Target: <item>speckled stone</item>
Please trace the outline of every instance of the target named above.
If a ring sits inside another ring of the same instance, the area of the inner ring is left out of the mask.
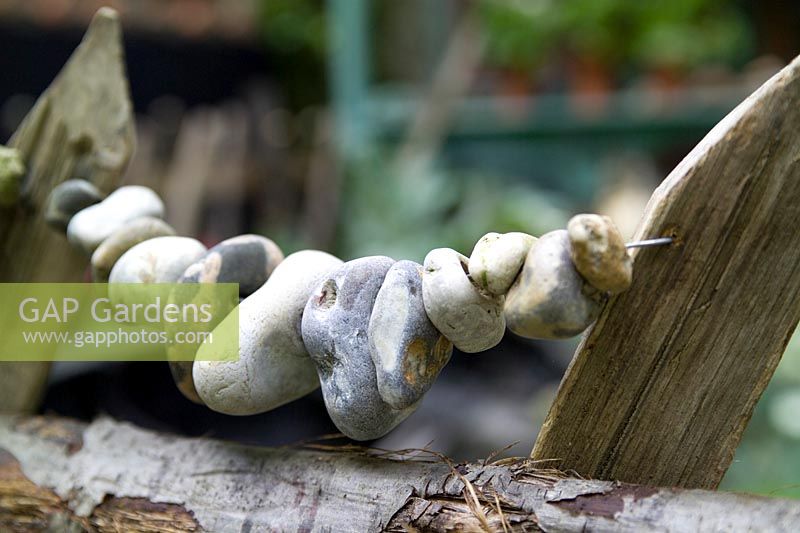
[[[513,283],[521,269],[525,258],[532,244],[536,242],[536,238],[528,234],[517,232],[505,233],[507,234],[488,233],[477,242],[469,259],[469,272],[472,279],[481,289],[495,295],[505,295]]]
[[[605,300],[605,294],[590,286],[578,273],[571,260],[569,238],[566,230],[558,230],[543,235],[531,248],[526,258],[522,271],[506,296],[505,315],[509,329],[518,335],[529,338],[555,339],[572,337],[581,333],[597,318]]]
[[[422,266],[412,261],[399,261],[391,266],[376,297],[369,322],[368,335],[370,353],[377,373],[377,387],[382,399],[395,409],[402,409],[416,404],[429,389],[452,355],[452,344],[431,323],[425,311],[422,292]]]
[[[147,240],[135,245],[123,254],[112,268],[109,278],[109,283],[173,283],[177,281],[188,266],[194,262],[206,252],[205,246],[197,240],[188,237],[170,236],[164,236]]]
[[[159,237],[176,235],[174,229],[161,219],[150,217],[142,217],[136,219],[120,228],[103,241],[94,252],[91,257],[92,277],[93,281],[100,283],[107,282],[112,268],[123,254],[136,245],[147,240]]]
[[[111,193],[106,199],[99,203],[81,210],[72,217],[67,227],[67,238],[72,245],[82,250],[89,256],[107,238],[123,226],[140,217],[149,216],[163,219],[164,211],[164,204],[155,192],[144,186],[124,186]]]
[[[301,335],[301,320],[306,302],[321,278],[341,265],[342,261],[324,252],[307,250],[288,255],[275,269],[265,284],[239,305],[239,358],[235,361],[202,361],[205,351],[215,349],[212,345],[204,344],[199,348],[193,369],[194,384],[200,397],[209,408],[219,412],[235,415],[249,415],[268,411],[310,393],[319,386],[316,368],[308,354]],[[231,317],[226,317],[217,328],[225,328]]]
[[[65,233],[69,222],[76,213],[103,200],[104,195],[91,183],[85,180],[77,179],[73,179],[65,181],[54,187],[47,199],[44,217],[47,224]]]
[[[179,282],[184,283],[238,283],[240,296],[247,297],[263,285],[275,268],[284,258],[282,251],[272,240],[258,235],[241,235],[223,241],[213,247],[199,260],[186,269]]]
[[[258,235],[240,235],[223,241],[213,247],[196,262],[189,266],[178,281],[180,283],[239,283],[239,297],[244,298],[252,294],[265,283],[275,268],[284,258],[283,253],[273,241]],[[195,387],[192,374],[194,361],[171,360],[169,366],[177,387],[187,398],[196,403],[203,403]],[[172,354],[186,350],[185,344],[167,347],[167,359],[175,359]],[[217,324],[209,324],[210,330]]]
[[[320,282],[306,304],[302,322],[303,340],[317,368],[327,410],[333,422],[342,433],[355,440],[375,439],[386,434],[414,411],[416,405],[401,409],[394,409],[382,399],[377,387],[375,366],[370,353],[368,338],[369,323],[372,309],[379,290],[387,273],[394,261],[388,257],[372,256],[347,262]]]
[[[580,214],[570,220],[567,228],[571,246],[571,257],[579,273],[595,288],[613,293],[618,293],[628,289],[632,281],[633,263],[625,247],[624,239],[610,217],[593,214]]]
[[[445,248],[431,250],[425,258],[423,276],[423,299],[426,312],[433,325],[460,350],[467,353],[473,353],[483,351],[493,347],[499,343],[505,333],[505,319],[502,311],[504,298],[481,291],[468,275],[469,269],[467,258],[454,250]]]
[[[4,146],[0,146],[0,206],[5,207],[9,207],[15,205],[18,201],[20,193],[22,179],[26,171],[21,152],[18,149]]]

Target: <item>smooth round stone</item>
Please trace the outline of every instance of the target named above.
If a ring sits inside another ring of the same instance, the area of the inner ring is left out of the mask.
[[[247,297],[263,285],[275,268],[284,258],[282,251],[272,240],[258,235],[241,235],[223,241],[213,247],[201,258],[186,269],[179,282],[184,283],[238,283],[240,297]]]
[[[302,322],[303,340],[317,368],[327,410],[333,422],[342,433],[355,440],[375,439],[386,434],[414,411],[417,405],[401,409],[395,409],[381,398],[376,381],[376,370],[370,352],[368,333],[372,309],[386,274],[395,261],[387,257],[373,256],[347,262],[320,282],[306,304]]]
[[[4,146],[0,146],[0,206],[8,207],[15,205],[18,201],[21,187],[21,182],[26,170],[21,153],[18,149]]]
[[[505,314],[508,327],[513,332],[526,338],[555,339],[572,337],[584,331],[597,317],[605,300],[605,294],[590,286],[578,273],[571,260],[569,238],[566,230],[559,230],[545,234],[531,247],[519,276],[506,295]]]
[[[188,266],[194,262],[206,252],[205,246],[197,240],[188,237],[170,236],[164,236],[147,240],[135,245],[123,254],[112,268],[109,278],[109,283],[173,283],[177,281]]]
[[[164,204],[155,192],[144,186],[124,186],[111,193],[106,199],[99,203],[81,210],[72,217],[67,227],[67,237],[70,243],[88,254],[92,253],[104,240],[123,226],[140,217],[149,216],[163,219],[164,211]]]
[[[244,298],[252,294],[265,283],[275,268],[284,258],[283,253],[273,241],[258,235],[241,235],[223,241],[213,247],[197,261],[189,266],[178,281],[180,283],[239,283],[239,297]],[[193,361],[180,361],[170,361],[169,366],[177,387],[187,398],[196,403],[203,403],[197,391],[192,377]],[[168,346],[168,360],[170,353],[187,349],[184,345]]]
[[[369,322],[368,335],[370,353],[377,373],[377,385],[381,398],[393,408],[398,409],[409,407],[418,402],[429,389],[442,369],[449,360],[452,353],[452,343],[438,331],[430,321],[425,311],[422,293],[422,266],[412,261],[399,261],[391,266],[377,294]]]
[[[53,189],[47,199],[44,217],[46,222],[53,227],[65,232],[69,222],[76,213],[103,200],[103,195],[100,190],[88,181],[79,179],[71,179],[61,183]]]
[[[436,328],[462,352],[471,353],[483,351],[493,347],[499,343],[505,333],[505,319],[502,311],[504,297],[482,292],[468,275],[469,269],[467,258],[454,250],[446,248],[441,248],[430,251],[425,259],[422,284],[423,290],[423,301],[427,315]]]
[[[628,289],[632,281],[633,264],[630,256],[628,255],[622,235],[609,217],[592,214],[580,214],[570,220],[567,228],[571,246],[571,257],[579,273],[595,288],[613,293],[618,293]]]
[[[341,260],[324,252],[307,250],[288,255],[275,269],[265,284],[250,296],[243,300],[239,307],[239,352],[237,361],[202,361],[205,352],[215,349],[209,344],[203,344],[198,350],[193,369],[194,384],[201,399],[212,410],[233,415],[249,415],[268,411],[310,393],[320,385],[316,369],[303,342],[301,331],[301,320],[306,302],[321,278],[342,264]],[[230,314],[216,328],[225,328],[232,319]]]
[[[91,257],[92,277],[93,281],[103,283],[108,281],[111,270],[122,255],[134,246],[147,240],[159,237],[176,235],[174,229],[161,219],[150,217],[142,217],[136,219],[120,228],[103,241],[94,252]]]
[[[469,272],[472,279],[481,289],[495,295],[505,295],[513,283],[521,269],[525,258],[532,244],[536,242],[536,238],[528,234],[517,232],[505,233],[507,234],[488,233],[477,242],[469,259]]]

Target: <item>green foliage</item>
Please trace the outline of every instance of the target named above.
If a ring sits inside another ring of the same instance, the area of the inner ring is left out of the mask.
[[[284,53],[292,53],[301,50],[309,51],[321,56],[325,50],[327,34],[326,27],[325,4],[323,0],[260,0],[259,19],[262,36],[266,43],[274,49]]]
[[[568,214],[562,202],[529,186],[504,184],[501,178],[422,165],[396,166],[383,154],[376,153],[350,164],[343,199],[338,251],[344,259],[379,254],[388,255],[396,259],[410,259],[421,262],[428,251],[441,247],[451,247],[466,255],[470,254],[475,242],[487,232],[523,231],[536,235],[566,225]]]
[[[736,3],[717,0],[657,0],[638,2],[622,0],[483,0],[480,5],[480,12],[489,40],[489,61],[496,64],[516,68],[535,67],[563,47],[575,53],[611,64],[640,68],[668,67],[692,67],[705,62],[737,63],[748,57],[753,47],[753,30],[747,18]]]
[[[755,409],[753,417],[737,450],[734,462],[723,481],[721,489],[755,493],[776,497],[800,497],[800,408],[800,333],[796,331],[777,369],[774,377]]]

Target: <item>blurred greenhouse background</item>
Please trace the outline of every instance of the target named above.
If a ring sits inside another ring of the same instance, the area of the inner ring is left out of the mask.
[[[268,235],[289,252],[307,247],[326,249],[346,259],[377,253],[420,261],[429,249],[448,245],[468,255],[474,242],[487,231],[524,231],[537,235],[563,226],[572,214],[588,210],[610,215],[631,236],[651,191],[721,117],[800,52],[800,4],[771,0],[681,0],[641,2],[622,0],[215,0],[0,0],[0,69],[0,133],[5,141],[77,44],[89,19],[100,5],[111,5],[121,12],[132,97],[138,116],[138,149],[125,181],[151,186],[165,197],[170,222],[181,234],[198,235],[207,245],[244,231]],[[572,342],[530,342],[508,336],[495,350],[474,357],[457,353],[416,414],[376,445],[388,448],[431,447],[459,459],[481,457],[516,442],[505,454],[527,455],[576,343]],[[172,387],[167,370],[154,364],[102,365],[59,365],[53,374],[44,410],[85,418],[105,413],[152,428],[281,445],[332,432],[318,394],[258,417],[243,419],[212,414],[184,400]],[[756,412],[722,488],[800,498],[800,338],[795,337]]]

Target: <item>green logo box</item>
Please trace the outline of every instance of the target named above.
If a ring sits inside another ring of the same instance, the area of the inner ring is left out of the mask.
[[[205,343],[214,349],[203,349],[202,361],[233,361],[238,359],[239,346],[238,283],[206,284],[106,284],[72,283],[0,283],[0,361],[193,361],[199,347]]]

